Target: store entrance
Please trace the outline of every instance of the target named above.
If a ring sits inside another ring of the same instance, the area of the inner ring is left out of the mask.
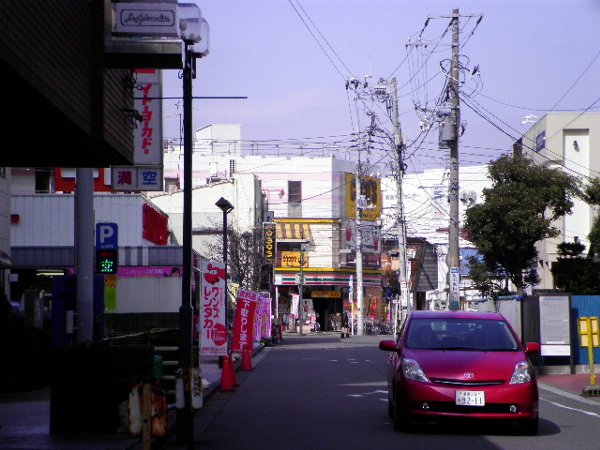
[[[313,301],[313,306],[316,314],[318,314],[317,319],[319,323],[321,331],[340,331],[339,325],[342,311],[342,299],[314,298]]]

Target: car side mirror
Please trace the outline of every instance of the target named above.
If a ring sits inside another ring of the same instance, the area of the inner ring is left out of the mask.
[[[535,342],[527,342],[525,347],[526,353],[535,353],[540,352],[541,348],[541,346],[539,343]]]
[[[379,342],[379,348],[380,350],[389,351],[397,351],[398,349],[396,345],[396,342],[392,340],[384,340]]]

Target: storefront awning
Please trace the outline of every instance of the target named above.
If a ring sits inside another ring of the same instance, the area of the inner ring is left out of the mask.
[[[302,241],[300,240],[308,241],[312,240],[312,238],[309,224],[303,223],[277,223],[277,241],[293,240]]]

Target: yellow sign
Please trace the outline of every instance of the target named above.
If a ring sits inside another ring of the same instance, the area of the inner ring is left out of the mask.
[[[116,312],[116,293],[117,275],[104,275],[104,281],[105,285],[104,293],[105,313],[111,313]]]
[[[580,346],[588,348],[588,359],[590,370],[590,385],[595,386],[596,384],[596,376],[594,370],[594,358],[593,347],[600,347],[600,331],[598,321],[598,317],[580,317],[578,320],[578,328],[580,340]]]
[[[578,324],[579,328],[580,346],[587,347],[591,344],[592,347],[600,347],[600,331],[598,317],[581,317]]]
[[[311,297],[314,298],[341,298],[341,292],[339,291],[312,291],[311,293]]]
[[[264,222],[263,225],[264,256],[266,262],[271,263],[275,262],[276,236],[276,224],[273,222]]]
[[[361,184],[361,190],[360,194],[365,197],[366,203],[361,211],[361,219],[368,221],[376,221],[381,215],[382,204],[381,185],[381,179],[369,176],[363,176]],[[355,175],[347,172],[345,176],[346,188],[346,212],[347,218],[356,218],[356,184]]]
[[[279,267],[286,268],[300,268],[300,261],[302,256],[301,252],[285,251],[281,251],[281,266]],[[309,258],[306,253],[304,256],[304,262],[303,267],[309,267]]]

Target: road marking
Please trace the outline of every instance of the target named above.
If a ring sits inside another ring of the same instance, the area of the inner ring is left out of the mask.
[[[580,409],[571,407],[554,402],[549,400],[543,399],[544,400],[554,405],[568,410],[575,411],[591,416],[600,418],[600,414],[593,412]]]

